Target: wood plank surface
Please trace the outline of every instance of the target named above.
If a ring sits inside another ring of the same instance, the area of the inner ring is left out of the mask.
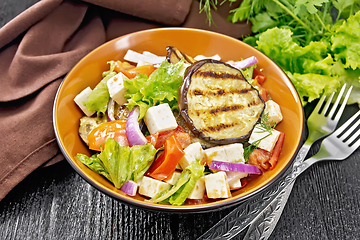
[[[35,171],[16,187],[8,195],[0,204],[0,239],[133,239],[152,239],[156,240],[181,239],[195,239],[207,230],[234,208],[199,214],[178,214],[157,212],[134,208],[117,201],[96,190],[81,178],[65,160],[55,165]],[[299,177],[296,182],[292,193],[277,226],[270,239],[276,240],[289,239],[360,239],[360,150],[345,161],[324,162],[314,166]],[[0,0],[0,26],[2,26],[38,0]],[[357,107],[347,108],[347,116],[351,115]]]

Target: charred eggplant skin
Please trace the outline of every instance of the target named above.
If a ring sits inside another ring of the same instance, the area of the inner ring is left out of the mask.
[[[179,90],[179,107],[181,116],[184,118],[187,125],[194,135],[199,137],[209,142],[219,144],[227,144],[244,141],[249,137],[255,125],[259,120],[265,108],[265,101],[259,96],[259,92],[245,79],[240,70],[220,61],[209,59],[200,61],[196,62],[187,68],[184,78]],[[221,123],[213,125],[209,124],[207,128],[199,129],[193,118],[197,116],[201,118],[202,123],[209,119],[210,122],[217,118],[222,118],[222,121],[236,117],[238,113],[250,112],[255,114],[249,118],[250,120],[244,119],[246,133],[242,132],[240,123],[224,123],[220,121]],[[216,83],[215,85],[220,85],[226,83],[222,81],[234,82],[234,86],[246,86],[242,89],[233,89],[229,90],[226,86],[224,89],[213,87],[214,91],[208,89],[198,90],[191,87],[194,78],[196,82],[199,79],[209,80]],[[190,96],[195,96],[205,94],[205,99],[214,99],[210,104],[209,109],[199,111],[192,109],[193,104],[191,104]],[[249,95],[250,102],[232,103],[225,106],[217,103],[216,98],[221,99],[224,103],[224,96],[231,95],[231,99],[241,99],[245,96]],[[240,135],[235,135],[238,129]],[[214,137],[218,132],[220,137]],[[217,71],[224,68],[224,71]],[[195,116],[192,112],[196,112]],[[211,71],[212,68],[216,70]]]
[[[186,63],[191,64],[192,64],[196,61],[193,58],[183,53],[176,48],[172,46],[168,46],[166,49],[167,51],[166,59],[169,63],[173,63],[174,64],[182,60]]]

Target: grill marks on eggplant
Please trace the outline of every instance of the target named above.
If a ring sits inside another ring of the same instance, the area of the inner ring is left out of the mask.
[[[261,115],[265,106],[257,91],[249,84],[240,71],[222,62],[213,60],[204,60],[196,63],[189,67],[186,74],[182,90],[186,91],[186,99],[180,108],[181,112],[185,119],[188,118],[188,123],[193,132],[211,142],[226,143],[241,141],[248,138],[254,126],[257,122]]]

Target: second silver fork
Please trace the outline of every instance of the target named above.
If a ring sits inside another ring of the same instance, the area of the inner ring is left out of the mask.
[[[278,191],[278,189],[271,190],[256,198],[249,199],[247,203],[242,205],[235,209],[221,220],[198,239],[231,239],[246,228],[250,224],[252,224],[248,231],[248,233],[252,231],[256,228],[256,217],[258,221],[263,219],[262,214],[279,194],[284,191]],[[309,135],[305,143],[298,153],[294,161],[294,166],[301,164],[305,158],[312,144],[317,140],[331,133],[335,129],[345,107],[351,91],[352,86],[348,91],[334,119],[333,118],[339,103],[345,91],[346,85],[344,85],[341,90],[329,114],[325,116],[330,106],[334,93],[331,96],[324,107],[325,96],[322,97],[308,120]],[[286,190],[288,196],[292,189],[293,183],[291,183]],[[285,205],[287,198],[285,200],[281,199],[281,204]],[[278,207],[270,209],[279,209]]]

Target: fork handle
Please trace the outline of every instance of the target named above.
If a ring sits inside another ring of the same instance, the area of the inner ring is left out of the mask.
[[[249,239],[256,240],[260,239],[265,240],[270,236],[276,225],[280,217],[290,195],[295,182],[291,182],[288,186],[281,191],[278,192],[276,197],[270,204],[266,206],[260,214],[252,221],[250,226],[247,231],[244,239]],[[312,143],[307,141],[299,151],[297,156],[294,161],[294,166],[300,165],[304,160],[311,147]]]
[[[245,202],[240,205],[231,212],[206,232],[198,238],[198,240],[205,239],[231,239],[239,233],[243,231],[247,226],[253,222],[255,218],[261,215],[273,201],[296,177],[295,178],[288,183],[289,184],[284,185],[286,179],[283,178],[279,181],[278,181],[269,188],[250,198]],[[288,169],[284,176],[289,176],[293,171],[294,167],[301,165],[305,158],[312,144],[305,143],[299,151],[294,161],[293,168]],[[291,188],[288,190],[291,191]]]

